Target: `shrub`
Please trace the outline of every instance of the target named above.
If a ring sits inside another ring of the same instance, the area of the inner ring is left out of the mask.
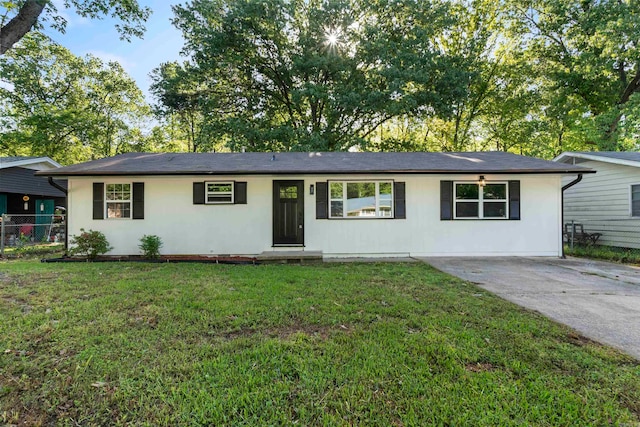
[[[159,251],[163,244],[161,238],[155,235],[144,235],[140,239],[140,243],[139,247],[143,253],[145,257],[151,259],[155,259],[159,257],[160,253]]]
[[[79,236],[73,235],[71,238],[70,243],[75,246],[69,251],[73,255],[86,255],[89,259],[94,260],[99,255],[106,253],[112,249],[109,245],[105,236],[102,232],[90,230],[86,231],[82,228],[80,228],[81,233]]]

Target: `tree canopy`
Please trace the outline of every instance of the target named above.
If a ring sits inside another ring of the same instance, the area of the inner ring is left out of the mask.
[[[32,33],[21,40],[21,49],[12,50],[0,59],[0,71],[4,84],[0,86],[0,153],[12,155],[47,155],[62,163],[69,163],[114,155],[118,153],[135,150],[145,141],[140,130],[144,122],[149,120],[149,109],[144,100],[142,93],[133,81],[116,62],[104,62],[90,55],[78,57],[39,33]]]
[[[196,0],[184,6],[175,7],[175,23],[183,32],[186,42],[185,50],[191,53],[191,64],[184,78],[189,79],[188,74],[197,75],[198,86],[190,89],[208,120],[209,133],[229,142],[229,148],[234,149],[243,146],[250,150],[345,150],[354,146],[366,146],[368,137],[383,123],[400,116],[451,116],[455,102],[465,95],[469,74],[454,57],[444,54],[438,46],[438,36],[452,23],[446,3],[405,1],[317,1],[214,1]],[[160,99],[168,108],[175,99],[165,92]],[[162,68],[155,74],[157,87],[162,86]]]
[[[270,150],[344,150],[356,146],[360,149],[409,150],[420,149],[453,151],[499,149],[551,158],[566,149],[631,149],[637,147],[640,77],[638,49],[640,33],[640,7],[636,2],[613,0],[538,0],[497,2],[485,0],[432,1],[390,0],[358,1],[273,1],[195,0],[175,8],[175,25],[183,31],[189,60],[184,64],[163,64],[153,74],[159,108],[165,113],[197,113],[199,136],[226,144],[229,149]],[[201,143],[191,149],[212,147]]]
[[[41,25],[42,21],[50,21],[52,27],[64,33],[67,22],[63,15],[59,14],[55,4],[50,0],[6,0],[0,2],[0,6],[5,10],[0,19],[0,54],[3,54],[35,27]],[[128,40],[132,37],[141,37],[145,30],[144,23],[151,13],[150,8],[140,6],[137,0],[64,0],[60,3],[66,8],[72,8],[79,16],[95,19],[100,19],[105,16],[109,16],[118,19],[120,23],[115,25],[122,39]]]
[[[134,148],[185,151],[240,150],[258,151],[323,150],[414,150],[447,151],[501,150],[547,158],[568,150],[640,150],[640,2],[626,0],[193,0],[175,7],[173,24],[183,32],[185,61],[160,64],[151,72],[154,117],[161,125],[151,128],[147,107],[135,85],[115,63],[102,64],[96,58],[78,58],[36,34],[24,40],[24,53],[9,52],[0,64],[4,85],[0,92],[0,152],[30,152],[64,157],[69,162],[109,155]],[[108,0],[67,0],[64,4],[92,18],[112,14],[122,19],[124,37],[139,35],[149,11],[134,1]],[[15,13],[37,2],[46,11],[52,6],[47,0],[7,1]],[[60,26],[59,17],[51,8],[47,16]]]

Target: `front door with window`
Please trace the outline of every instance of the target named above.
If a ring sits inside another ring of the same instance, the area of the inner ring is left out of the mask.
[[[297,181],[288,180],[286,181],[273,181],[273,242],[274,246],[299,245],[304,245],[304,181]]]

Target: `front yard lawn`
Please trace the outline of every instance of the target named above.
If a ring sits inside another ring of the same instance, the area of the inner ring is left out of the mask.
[[[568,329],[422,264],[343,264],[238,266],[191,264],[104,263],[87,264],[43,264],[33,261],[0,262],[0,423],[22,425],[378,425],[382,426],[443,425],[493,426],[498,425],[640,425],[640,364],[616,351],[583,338]]]

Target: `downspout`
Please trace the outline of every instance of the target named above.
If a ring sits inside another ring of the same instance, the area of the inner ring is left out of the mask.
[[[562,187],[561,196],[561,235],[562,235],[564,224],[563,226],[564,216],[564,192],[568,189],[577,184],[582,180],[583,176],[582,174],[578,174],[577,178],[569,183]],[[561,259],[566,259],[564,247],[564,241],[562,244],[562,252]]]
[[[65,214],[65,245],[64,243],[65,255],[66,255],[68,251],[68,241],[69,219],[69,213],[68,204],[69,203],[65,203],[67,208]],[[48,183],[53,187],[64,193],[68,202],[68,190],[58,184],[54,182],[53,178],[50,175],[48,178]]]

